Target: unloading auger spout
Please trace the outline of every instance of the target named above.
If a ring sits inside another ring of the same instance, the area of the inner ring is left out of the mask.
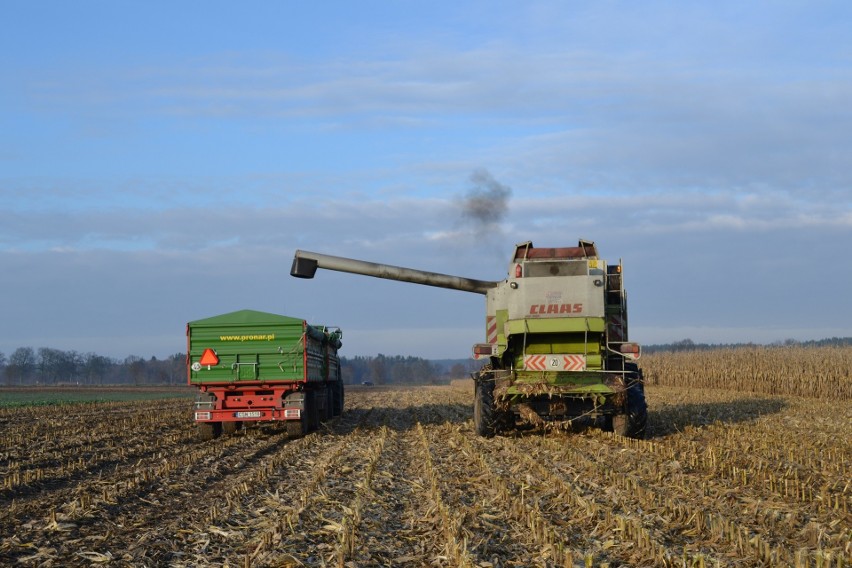
[[[488,290],[495,288],[499,285],[501,281],[486,281],[419,270],[328,255],[308,251],[296,250],[291,270],[291,276],[302,278],[313,278],[317,268],[370,276],[378,278],[393,280],[482,294],[487,294]]]

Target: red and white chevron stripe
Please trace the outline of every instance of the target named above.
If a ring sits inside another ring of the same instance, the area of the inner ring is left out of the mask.
[[[570,371],[580,371],[585,370],[586,366],[586,360],[585,356],[581,355],[563,355],[563,370]]]
[[[546,370],[546,359],[547,359],[545,355],[529,355],[524,357],[524,368],[527,370],[542,371]]]

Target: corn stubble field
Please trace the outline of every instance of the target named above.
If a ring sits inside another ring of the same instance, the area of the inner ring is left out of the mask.
[[[210,442],[196,442],[187,400],[109,403],[0,410],[0,565],[45,566],[568,566],[849,566],[852,558],[852,402],[848,394],[850,367],[837,372],[840,392],[814,398],[693,387],[689,380],[709,380],[699,364],[668,386],[658,373],[673,361],[660,354],[647,359],[650,436],[645,440],[631,440],[580,425],[569,432],[526,430],[490,439],[476,437],[472,428],[472,381],[459,381],[450,386],[409,388],[377,387],[348,389],[345,414],[302,439],[288,439],[282,428],[248,428]],[[774,381],[798,392],[803,382],[823,380],[822,376],[776,376]],[[755,373],[755,391],[768,388]],[[752,357],[738,363],[752,366],[761,359]]]

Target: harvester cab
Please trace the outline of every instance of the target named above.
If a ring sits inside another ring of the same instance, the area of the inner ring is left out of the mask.
[[[510,261],[507,279],[500,281],[477,280],[296,250],[291,275],[311,279],[319,268],[473,292],[486,295],[485,341],[473,346],[473,357],[485,363],[475,376],[474,423],[477,433],[489,437],[523,422],[538,424],[570,424],[579,419],[594,420],[605,428],[630,437],[644,437],[647,412],[641,371],[635,361],[640,357],[640,345],[628,340],[627,297],[623,287],[622,263],[610,265],[600,258],[594,242],[580,240],[577,247],[537,248],[529,241],[517,245]]]

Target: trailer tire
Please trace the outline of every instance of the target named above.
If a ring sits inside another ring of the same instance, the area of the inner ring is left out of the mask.
[[[333,398],[334,402],[333,409],[333,416],[338,416],[342,415],[344,406],[344,389],[342,381],[338,380],[333,383],[332,391],[334,395]]]
[[[288,438],[294,439],[303,437],[307,434],[306,417],[301,418],[303,419],[297,420],[290,420],[286,422],[286,431]]]
[[[639,439],[645,438],[647,426],[647,405],[644,392],[644,384],[641,371],[636,363],[629,363],[625,366],[630,372],[627,376],[627,385],[625,413],[613,416],[613,431],[622,436]]]
[[[221,427],[223,435],[231,435],[235,434],[239,427],[241,423],[234,421],[230,421],[221,423],[222,427]]]
[[[306,429],[306,433],[316,430],[319,426],[319,420],[318,397],[316,391],[305,391],[304,408],[304,415],[302,419],[305,423]]]
[[[197,434],[199,439],[203,441],[208,441],[220,437],[222,430],[222,422],[199,422],[197,425]]]
[[[326,413],[326,420],[332,419],[335,415],[336,393],[333,382],[331,382],[326,385]]]
[[[326,386],[321,390],[316,392],[315,402],[317,407],[317,420],[316,427],[319,427],[319,424],[324,423],[330,417],[331,401],[331,393],[329,388]]]

